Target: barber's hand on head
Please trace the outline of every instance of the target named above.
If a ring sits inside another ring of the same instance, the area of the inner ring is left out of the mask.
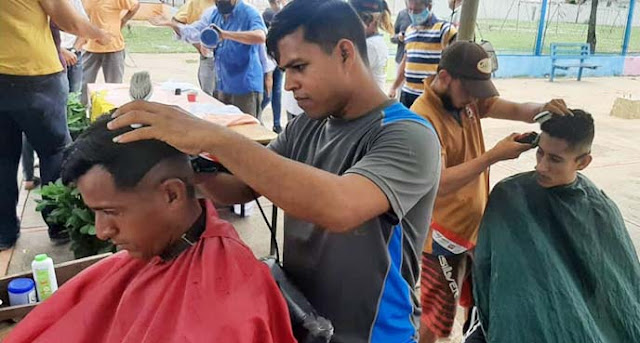
[[[124,143],[148,139],[155,139],[163,141],[181,151],[187,154],[196,155],[204,152],[203,144],[222,127],[193,116],[179,107],[138,100],[127,104],[121,107],[111,116],[115,118],[108,124],[108,128],[112,130],[136,124],[142,124],[143,126],[118,136],[114,141]]]
[[[548,111],[555,114],[560,115],[573,115],[572,113],[567,106],[564,100],[562,99],[552,99],[552,100],[543,105],[541,112]]]
[[[77,61],[77,57],[76,54],[66,49],[62,48],[60,51],[65,61],[68,66],[72,66],[76,65]]]
[[[520,135],[517,133],[513,133],[500,141],[491,149],[486,153],[490,155],[491,159],[496,162],[501,161],[518,158],[522,152],[524,152],[534,147],[530,144],[520,143],[515,140]]]

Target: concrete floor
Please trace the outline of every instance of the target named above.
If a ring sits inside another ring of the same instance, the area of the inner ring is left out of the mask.
[[[616,97],[629,97],[640,100],[640,78],[587,78],[580,82],[561,79],[553,83],[539,79],[502,79],[494,81],[503,97],[513,101],[546,101],[552,98],[564,98],[571,107],[585,109],[593,114],[596,122],[596,136],[593,148],[594,161],[584,173],[608,194],[619,206],[636,249],[640,252],[640,120],[621,119],[609,116],[609,112]],[[45,227],[39,214],[35,212],[34,192],[21,191],[18,212],[22,218],[22,235],[13,251],[0,252],[0,272],[7,270],[10,274],[29,269],[31,261],[36,254],[45,252],[51,255],[56,263],[71,260],[73,256],[66,245],[55,247],[49,242]],[[138,70],[148,70],[154,81],[170,80],[196,83],[197,54],[128,54],[125,79]],[[269,253],[269,232],[255,205],[249,217],[241,218],[223,209],[219,214],[234,225],[242,238],[253,250],[257,258]],[[486,145],[488,149],[498,141],[512,132],[538,130],[535,125],[488,119],[483,121]],[[519,159],[495,164],[491,170],[491,185],[506,177],[521,172],[531,170],[535,164],[535,153],[531,151],[522,155]],[[271,127],[271,113],[269,107],[263,117],[266,127]],[[262,198],[266,215],[271,219],[271,203]],[[457,342],[460,338],[459,333],[442,342]],[[282,234],[282,215],[280,211],[278,232]],[[459,322],[453,332],[460,333]]]

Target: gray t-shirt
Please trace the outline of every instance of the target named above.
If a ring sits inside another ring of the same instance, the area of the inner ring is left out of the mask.
[[[285,215],[284,230],[284,268],[293,282],[297,285],[320,314],[332,321],[335,328],[334,342],[410,342],[417,339],[420,311],[420,303],[413,291],[420,272],[419,261],[431,216],[440,176],[440,146],[435,131],[429,122],[395,101],[388,101],[382,106],[359,118],[350,121],[331,117],[315,121],[304,114],[295,118],[268,148],[287,158],[339,175],[350,173],[362,175],[376,184],[388,198],[391,210],[346,233],[331,233],[314,224]]]

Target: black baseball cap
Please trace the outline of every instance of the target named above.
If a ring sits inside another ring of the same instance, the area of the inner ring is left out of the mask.
[[[492,66],[492,61],[487,52],[479,44],[468,41],[456,41],[447,47],[442,53],[438,69],[444,69],[454,77],[462,80],[463,84],[472,96],[482,99],[500,95],[491,80]]]

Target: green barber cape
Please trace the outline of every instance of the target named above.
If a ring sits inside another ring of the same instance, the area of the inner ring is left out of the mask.
[[[480,228],[473,271],[474,296],[488,343],[640,343],[640,263],[617,206],[585,176],[579,174],[577,180],[571,185],[546,189],[537,184],[534,171],[513,176],[499,183],[492,192]]]

